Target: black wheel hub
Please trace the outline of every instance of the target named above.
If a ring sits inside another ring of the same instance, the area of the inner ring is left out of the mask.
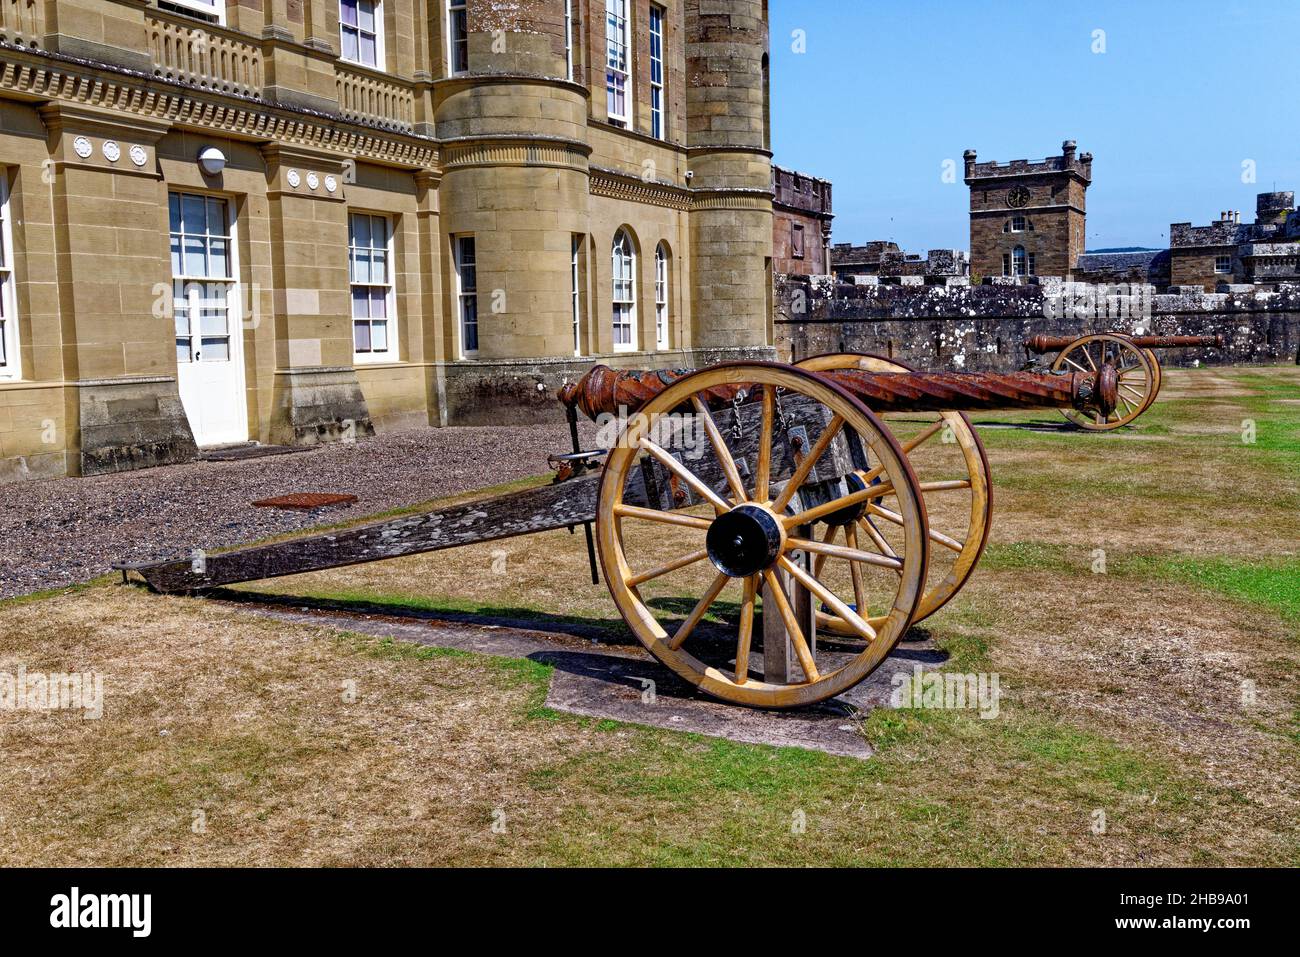
[[[839,527],[846,526],[855,522],[866,514],[869,500],[864,500],[856,504],[847,506],[822,517],[822,521],[829,525]],[[848,495],[866,489],[867,485],[857,473],[850,473],[844,476]],[[875,499],[876,504],[881,500]]]
[[[782,526],[773,514],[757,505],[743,504],[717,517],[706,532],[706,546],[710,560],[722,572],[733,577],[747,577],[771,567],[780,556],[782,545]]]

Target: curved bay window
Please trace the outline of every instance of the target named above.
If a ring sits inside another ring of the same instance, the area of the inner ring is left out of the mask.
[[[635,301],[636,283],[635,279],[636,261],[635,252],[630,238],[625,230],[619,230],[613,241],[611,267],[612,305],[612,343],[615,351],[629,351],[635,348],[636,306]]]

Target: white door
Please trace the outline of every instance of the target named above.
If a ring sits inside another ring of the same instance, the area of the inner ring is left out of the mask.
[[[221,197],[174,192],[169,195],[173,289],[179,393],[197,444],[203,446],[244,441],[248,438],[247,410],[243,379],[241,327],[233,223],[229,201]]]

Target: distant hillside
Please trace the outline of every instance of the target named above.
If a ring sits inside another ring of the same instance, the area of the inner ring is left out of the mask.
[[[1158,248],[1152,247],[1110,247],[1112,248],[1088,249],[1084,252],[1091,254],[1139,252],[1156,251],[1162,251]]]

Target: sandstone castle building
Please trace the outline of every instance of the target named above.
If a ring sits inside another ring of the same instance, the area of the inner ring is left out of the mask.
[[[1086,191],[1091,182],[1091,153],[1078,154],[1075,140],[1064,141],[1061,155],[1039,161],[977,162],[976,150],[969,149],[964,152],[965,182],[970,187],[970,269],[973,277],[1027,277],[1037,275],[1071,278],[1078,260],[1085,250]]]
[[[524,419],[553,413],[553,389],[595,361],[638,366],[680,366],[771,353],[772,173],[769,134],[767,2],[757,0],[0,0],[0,480],[88,473],[191,459],[199,446],[252,441],[286,446],[335,441],[395,427]]]

